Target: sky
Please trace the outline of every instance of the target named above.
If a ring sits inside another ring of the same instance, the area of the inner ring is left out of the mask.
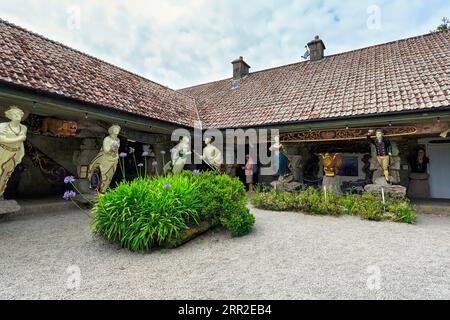
[[[174,89],[177,89],[232,77],[231,61],[242,55],[251,68],[252,72],[302,61],[306,43],[318,34],[327,46],[326,55],[338,53],[427,33],[436,28],[444,17],[450,17],[450,0],[340,0],[333,1],[291,0],[91,0],[0,0],[0,17],[35,32]]]

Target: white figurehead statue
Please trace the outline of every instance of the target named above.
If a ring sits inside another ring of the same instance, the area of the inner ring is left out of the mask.
[[[26,140],[27,128],[20,123],[24,115],[24,112],[16,106],[12,106],[5,112],[5,116],[12,121],[5,123],[0,123],[0,199],[3,199],[3,195],[5,191],[8,181],[17,165],[21,162],[25,154],[24,147],[24,141]]]
[[[186,136],[183,136],[179,144],[175,146],[172,150],[171,157],[172,167],[172,171],[174,174],[178,174],[182,172],[187,162],[188,157],[192,154],[191,150],[190,149],[190,138]]]
[[[103,145],[98,155],[94,159],[91,163],[89,167],[89,180],[91,181],[92,176],[97,170],[100,177],[100,182],[97,189],[100,193],[105,193],[111,182],[116,170],[119,158],[119,153],[120,141],[118,137],[121,130],[121,127],[117,125],[113,125],[108,129],[109,136],[105,137],[103,141]]]
[[[270,148],[269,150],[272,152],[278,153],[284,151],[284,146],[280,143],[280,139],[279,135],[275,135],[277,136],[274,136],[274,142]]]
[[[212,138],[208,137],[206,137],[204,141],[206,145],[206,146],[203,150],[203,154],[200,158],[204,161],[211,167],[216,170],[220,171],[222,169],[223,161],[223,157],[222,153],[217,147],[212,144]]]
[[[277,174],[283,175],[287,173],[285,168],[283,168],[283,166],[284,162],[288,163],[288,160],[285,154],[285,147],[281,144],[279,135],[275,135],[273,139],[273,143],[269,149],[272,153],[275,162],[274,164],[277,169]]]

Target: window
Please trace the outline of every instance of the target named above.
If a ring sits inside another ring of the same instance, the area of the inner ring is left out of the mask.
[[[339,173],[340,176],[353,177],[358,177],[359,175],[359,160],[357,156],[343,156],[343,165],[341,170]]]

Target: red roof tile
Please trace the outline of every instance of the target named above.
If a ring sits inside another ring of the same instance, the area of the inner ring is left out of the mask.
[[[237,89],[232,90],[231,79],[224,80],[180,90],[196,99],[197,104],[204,126],[218,128],[260,125],[268,124],[348,117],[394,112],[450,107],[450,31],[406,39],[326,57],[322,60],[314,63],[308,61],[252,73],[240,81]]]
[[[198,118],[195,102],[192,98],[117,67],[30,32],[0,19],[0,80],[10,83],[94,104],[176,124],[193,127]]]

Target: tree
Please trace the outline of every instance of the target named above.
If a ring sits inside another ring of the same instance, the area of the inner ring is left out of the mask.
[[[450,30],[450,19],[446,17],[445,16],[442,20],[442,23],[438,26],[436,30],[430,32],[433,32],[431,33],[438,32],[448,30]]]

